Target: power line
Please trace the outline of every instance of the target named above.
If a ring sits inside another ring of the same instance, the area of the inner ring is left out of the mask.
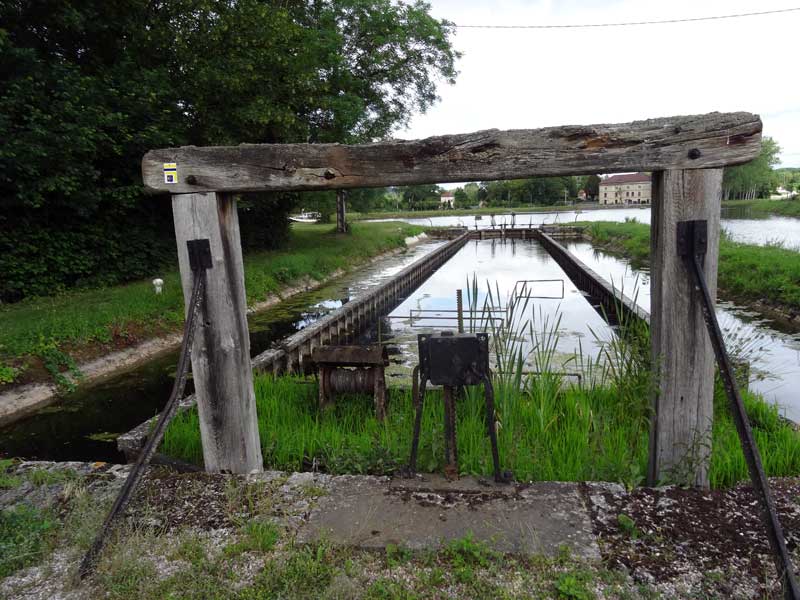
[[[464,25],[454,24],[453,26],[457,28],[464,29],[468,28],[473,29],[562,29],[595,28],[652,25],[669,24],[704,21],[718,20],[777,14],[800,11],[800,7],[774,10],[713,16],[675,19],[644,21],[605,23],[551,25]]]

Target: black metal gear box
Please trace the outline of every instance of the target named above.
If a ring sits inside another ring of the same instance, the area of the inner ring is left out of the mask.
[[[489,352],[488,341],[489,337],[487,333],[456,333],[445,331],[432,334],[419,334],[418,344],[421,374],[433,384],[454,387],[481,384],[481,376],[489,374]]]

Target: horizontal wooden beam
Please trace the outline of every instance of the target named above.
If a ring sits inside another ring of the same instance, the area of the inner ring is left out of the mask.
[[[246,144],[228,147],[185,147],[150,151],[144,157],[142,167],[144,184],[150,192],[176,194],[201,192],[292,191],[333,189],[523,178],[542,176],[723,167],[749,161],[759,154],[762,125],[760,117],[749,113],[737,112],[663,118],[608,125],[564,126],[527,130],[491,130],[410,141],[395,140],[361,145],[320,144]]]

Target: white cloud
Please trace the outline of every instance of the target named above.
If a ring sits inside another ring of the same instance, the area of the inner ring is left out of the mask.
[[[409,139],[490,128],[530,128],[567,124],[622,122],[651,117],[741,110],[760,114],[764,122],[764,135],[774,137],[782,148],[785,166],[800,166],[800,83],[792,57],[797,56],[796,35],[800,27],[800,11],[781,14],[704,22],[596,29],[514,30],[458,29],[454,45],[465,54],[459,63],[460,74],[455,85],[440,87],[441,101],[426,114],[414,117],[408,130],[397,133],[397,137]],[[791,1],[763,0],[757,4],[740,0],[676,0],[672,2],[577,0],[504,0],[497,2],[478,2],[474,0],[432,0],[433,15],[461,24],[569,24],[672,19],[793,8]]]

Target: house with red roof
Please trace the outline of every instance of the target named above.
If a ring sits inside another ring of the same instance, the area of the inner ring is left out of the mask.
[[[599,185],[599,204],[650,204],[652,196],[651,185],[651,176],[647,173],[637,173],[633,174],[623,174],[610,176],[602,179]]]

